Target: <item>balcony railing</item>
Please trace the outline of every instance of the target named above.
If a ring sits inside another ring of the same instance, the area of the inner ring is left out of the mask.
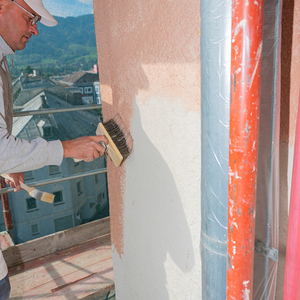
[[[32,115],[41,115],[46,114],[63,113],[70,112],[87,110],[100,109],[102,108],[102,105],[84,105],[72,107],[46,109],[27,111],[14,111],[13,116],[16,117],[20,117]],[[50,179],[37,182],[35,182],[28,184],[28,186],[33,187],[37,187],[45,185],[57,183],[74,179],[76,179],[93,175],[104,173],[107,171],[105,167],[104,169],[93,170],[93,171],[79,173],[75,175],[65,176],[55,179]],[[12,188],[3,188],[1,189],[0,190],[0,195],[2,194],[14,192]]]
[[[88,171],[79,173],[73,175],[63,176],[59,178],[42,180],[40,181],[34,182],[27,184],[30,187],[36,187],[53,184],[71,180],[73,179],[77,179],[81,178],[98,174],[106,173],[107,171],[106,167],[101,169],[97,169],[92,171]],[[0,189],[0,195],[13,192],[15,190],[12,188],[4,188]]]
[[[48,109],[44,109],[29,111],[14,111],[14,117],[22,117],[30,115],[38,115],[60,113],[64,113],[78,111],[98,109],[102,109],[102,105],[83,105],[71,107],[59,108]],[[73,175],[63,176],[59,178],[53,179],[49,179],[28,184],[28,186],[33,187],[37,187],[57,183],[74,179],[77,179],[107,172],[106,168],[102,168],[104,169],[99,169],[91,171],[84,172]],[[12,233],[12,226],[13,228],[12,219],[10,213],[8,198],[4,194],[13,192],[13,188],[4,188],[5,185],[4,180],[1,184],[2,188],[0,188],[0,193],[2,200],[4,220],[5,222],[6,230]]]

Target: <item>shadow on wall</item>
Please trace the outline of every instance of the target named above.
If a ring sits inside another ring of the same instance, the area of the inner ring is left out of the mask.
[[[124,250],[125,256],[121,259],[125,265],[122,271],[135,276],[137,281],[130,276],[115,274],[122,277],[122,284],[129,288],[127,297],[122,292],[122,299],[127,299],[135,291],[137,299],[148,299],[149,295],[154,299],[169,299],[167,284],[168,280],[166,272],[166,263],[173,279],[174,271],[180,277],[181,272],[189,272],[193,269],[195,262],[191,233],[187,221],[180,196],[172,173],[164,158],[146,134],[142,127],[139,107],[135,103],[135,115],[133,127],[133,135],[139,139],[135,141],[134,155],[126,162],[127,172],[127,180],[126,191],[131,194],[134,192],[135,198],[125,203],[125,241]],[[178,289],[183,284],[178,280]],[[146,283],[139,278],[147,278]]]

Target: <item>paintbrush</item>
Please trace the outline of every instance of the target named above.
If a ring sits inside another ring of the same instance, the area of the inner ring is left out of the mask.
[[[103,145],[106,147],[106,152],[115,165],[117,167],[121,166],[125,160],[129,157],[133,149],[133,140],[131,135],[124,123],[119,114],[118,114],[113,118],[108,121],[103,123],[99,123],[97,128],[96,135],[104,135],[109,141],[107,145]]]
[[[105,151],[108,155],[115,165],[117,167],[121,166],[122,164],[128,157],[131,153],[133,149],[133,140],[131,135],[124,123],[119,114],[118,114],[113,118],[108,121],[103,123],[99,123],[96,132],[97,135],[104,135],[108,140],[108,144],[101,142],[100,143],[105,149]],[[75,162],[79,162],[83,159],[74,159]]]
[[[28,192],[30,196],[38,200],[40,200],[48,203],[52,203],[54,199],[55,195],[49,193],[43,192],[33,187],[29,187],[20,181],[20,185],[22,189],[26,190]],[[7,174],[2,174],[1,176],[9,180],[13,181],[13,179]]]

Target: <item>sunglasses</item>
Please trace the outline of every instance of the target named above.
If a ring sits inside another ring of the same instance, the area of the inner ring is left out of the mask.
[[[31,24],[33,26],[37,24],[39,22],[41,18],[40,16],[36,16],[32,14],[16,2],[13,0],[11,1],[14,3],[30,15],[32,19]]]

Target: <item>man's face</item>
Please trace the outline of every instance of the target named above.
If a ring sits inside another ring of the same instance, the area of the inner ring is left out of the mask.
[[[0,12],[0,33],[3,38],[10,47],[14,50],[23,50],[28,42],[32,35],[37,35],[38,33],[36,26],[31,24],[32,18],[29,14],[10,0],[1,0],[2,4]],[[27,10],[34,15],[37,14],[22,0],[16,0],[16,2]]]

